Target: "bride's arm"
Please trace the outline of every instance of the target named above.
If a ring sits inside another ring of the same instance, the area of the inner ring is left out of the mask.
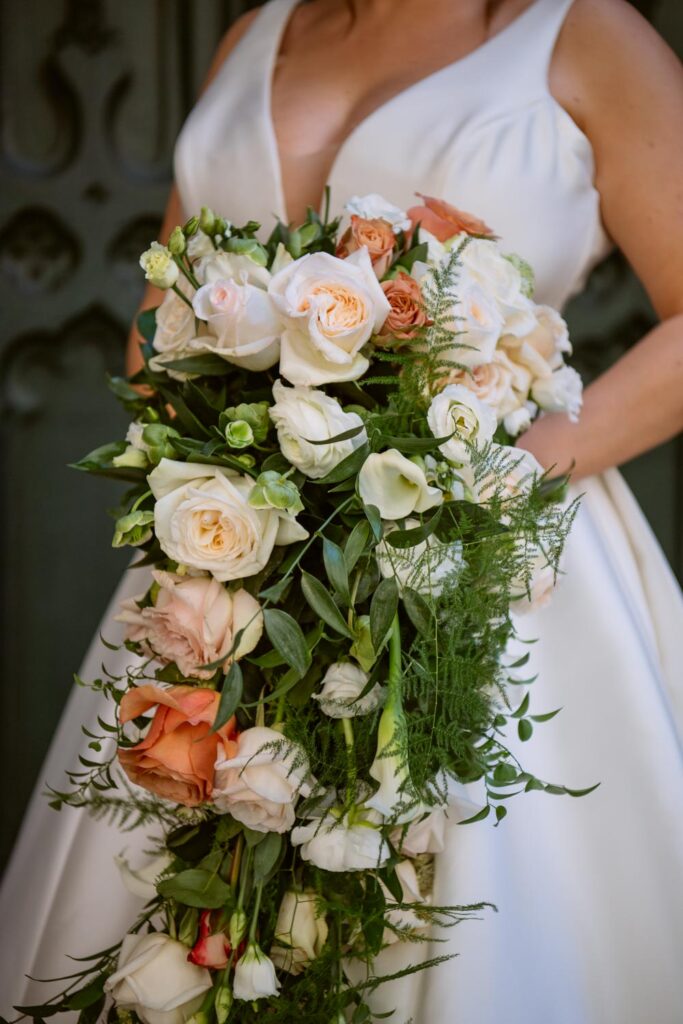
[[[563,414],[546,415],[517,442],[532,451],[544,466],[565,469],[575,462],[575,480],[624,462],[683,431],[683,71],[679,60],[647,22],[624,0],[575,0],[559,39],[549,75],[552,92],[592,141],[596,162],[596,182],[605,226],[642,281],[661,322],[587,389],[580,422],[573,426]]]
[[[202,92],[207,87],[230,52],[242,36],[260,9],[256,8],[246,12],[234,22],[223,38],[217,50],[202,87]],[[165,243],[174,227],[185,219],[176,186],[173,184],[159,234],[159,240]],[[141,338],[136,327],[137,315],[130,329],[125,358],[126,374],[133,374],[143,365],[140,351]],[[139,309],[142,310],[158,306],[163,298],[164,292],[150,285],[146,286]]]

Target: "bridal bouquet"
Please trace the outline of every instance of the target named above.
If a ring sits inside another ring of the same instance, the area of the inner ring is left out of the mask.
[[[144,367],[132,379],[110,381],[132,418],[126,439],[105,445],[76,465],[132,484],[118,513],[113,544],[140,549],[140,594],[121,608],[130,668],[87,684],[109,697],[114,711],[65,791],[52,791],[53,806],[83,806],[128,828],[150,826],[158,856],[143,868],[120,858],[121,874],[147,905],[120,944],[94,955],[62,994],[43,1006],[18,1008],[35,1018],[78,1009],[82,1024],[101,1019],[160,1024],[297,1021],[324,1024],[373,1019],[367,997],[382,980],[371,968],[380,950],[394,942],[422,943],[482,907],[439,906],[432,893],[433,854],[441,850],[445,820],[459,821],[448,796],[465,783],[477,783],[482,807],[459,824],[505,816],[510,795],[532,789],[579,794],[526,773],[504,741],[511,724],[524,741],[552,713],[531,715],[522,658],[510,663],[515,616],[550,595],[575,506],[562,503],[564,481],[547,479],[535,459],[512,443],[541,409],[579,414],[581,380],[563,361],[570,348],[565,323],[554,310],[533,302],[533,272],[520,256],[505,253],[486,224],[430,196],[406,213],[375,194],[350,199],[341,219],[309,213],[296,230],[278,223],[266,243],[258,242],[255,221],[238,228],[207,209],[140,257],[147,279],[166,292],[160,307],[141,315]],[[421,954],[409,971],[436,965],[445,957]]]

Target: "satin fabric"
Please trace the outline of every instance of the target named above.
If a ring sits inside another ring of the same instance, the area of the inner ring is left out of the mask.
[[[580,800],[534,792],[512,800],[508,817],[496,830],[488,822],[460,827],[464,802],[453,798],[444,852],[437,857],[434,899],[441,904],[490,900],[499,908],[452,930],[447,945],[393,947],[382,954],[376,970],[385,974],[422,955],[459,954],[433,971],[382,986],[374,998],[379,1011],[398,1007],[392,1021],[431,1024],[675,1024],[683,1015],[683,974],[677,964],[683,940],[683,760],[680,753],[683,724],[683,600],[651,530],[617,470],[580,483],[584,496],[566,555],[565,574],[550,605],[519,620],[520,637],[538,641],[530,646],[533,712],[564,708],[553,721],[537,726],[531,745],[510,739],[522,762],[546,780],[578,787],[601,783],[599,790]],[[600,220],[591,143],[548,91],[547,66],[571,0],[536,0],[514,23],[475,52],[408,87],[361,122],[343,144],[329,175],[333,214],[348,196],[376,190],[404,208],[413,204],[415,189],[445,198],[481,217],[537,270],[537,300],[561,307],[611,246]],[[37,792],[30,807],[0,898],[4,937],[0,981],[1,1005],[45,998],[45,987],[22,981],[21,974],[68,973],[64,952],[79,955],[118,940],[132,921],[138,904],[116,878],[111,857],[127,845],[133,860],[146,845],[144,832],[123,836],[77,811],[54,814]],[[191,114],[177,142],[175,166],[182,204],[188,214],[207,204],[237,223],[260,218],[268,232],[273,212],[286,219],[278,154],[270,112],[270,86],[279,44],[297,0],[269,0]],[[86,745],[79,727],[103,710],[97,697],[78,689],[69,703],[41,777],[57,785]],[[115,638],[119,627],[111,621],[121,598],[145,589],[139,570],[128,571],[102,622],[104,637]],[[96,638],[80,673],[96,677],[102,659],[116,673],[130,655],[109,653]],[[456,794],[478,805],[482,796],[476,785]]]

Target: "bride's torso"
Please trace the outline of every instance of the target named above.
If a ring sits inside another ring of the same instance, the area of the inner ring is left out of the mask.
[[[506,247],[526,257],[537,273],[537,299],[559,307],[582,286],[590,269],[612,246],[601,224],[590,141],[548,90],[548,70],[555,42],[572,0],[535,0],[516,19],[473,52],[406,87],[362,119],[337,148],[327,178],[331,191],[331,211],[336,214],[350,195],[377,192],[404,208],[415,204],[415,190],[443,198],[482,217],[501,236]],[[263,236],[270,232],[275,214],[287,221],[281,164],[271,111],[272,71],[296,0],[270,0],[260,10],[188,118],[175,147],[175,173],[182,205],[187,214],[206,204],[235,223],[261,220]]]

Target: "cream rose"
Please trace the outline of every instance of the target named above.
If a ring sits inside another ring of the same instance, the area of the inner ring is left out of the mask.
[[[377,506],[382,519],[401,519],[415,512],[424,512],[442,502],[443,496],[439,488],[429,485],[424,472],[420,466],[408,459],[395,449],[390,449],[384,452],[370,454],[361,468],[358,478],[358,489],[362,500],[365,504]]]
[[[195,273],[201,284],[212,284],[218,281],[233,280],[241,284],[250,284],[267,290],[271,277],[269,270],[257,263],[248,256],[240,253],[228,253],[221,251],[214,251],[213,253],[199,260],[196,265]]]
[[[336,399],[320,390],[301,386],[287,388],[279,380],[273,384],[274,405],[269,409],[269,415],[277,430],[279,445],[286,459],[309,478],[318,479],[324,476],[367,440],[365,429],[352,438],[327,444],[310,444],[309,440],[320,441],[336,436],[354,428],[364,426],[358,413],[345,413]]]
[[[189,374],[165,368],[165,363],[193,355],[191,344],[197,336],[197,331],[193,309],[188,303],[179,297],[175,291],[167,291],[155,314],[156,328],[152,343],[154,349],[157,354],[150,359],[150,368],[155,371],[166,371],[173,379],[186,380]],[[181,282],[181,290],[188,291],[185,283]]]
[[[443,852],[445,845],[445,837],[446,815],[443,808],[437,807],[420,819],[414,821],[406,828],[397,828],[392,834],[392,841],[402,855],[413,857],[427,853],[434,854]]]
[[[255,509],[249,505],[248,498],[253,488],[253,480],[222,467],[178,462],[164,458],[148,477],[148,482],[156,500],[154,511],[156,536],[163,551],[177,562],[208,571],[220,582],[256,575],[265,566],[275,545],[288,544],[307,537],[307,533],[290,514],[273,508]]]
[[[368,682],[368,674],[350,662],[337,662],[329,666],[322,680],[320,692],[313,694],[313,699],[319,702],[321,710],[331,718],[350,718],[367,714],[380,704],[385,694],[385,688],[376,683],[364,697],[360,697]]]
[[[193,306],[196,316],[207,324],[208,330],[201,338],[196,338],[190,347],[196,352],[207,352],[215,354],[233,364],[255,372],[263,371],[274,365],[279,357],[282,323],[270,298],[264,289],[249,283],[240,283],[234,279],[218,279],[199,288],[193,299]]]
[[[126,639],[141,644],[145,654],[166,663],[174,662],[185,676],[201,679],[212,678],[216,669],[202,670],[199,666],[216,662],[230,654],[236,634],[243,631],[238,645],[231,658],[223,663],[225,669],[232,658],[238,660],[252,651],[259,641],[263,628],[263,616],[258,601],[243,588],[232,593],[212,576],[182,576],[154,569],[152,575],[159,588],[155,602],[147,607],[140,608],[135,597],[124,601],[116,620],[127,625]]]
[[[462,544],[456,541],[445,543],[431,535],[425,540],[409,548],[394,548],[383,538],[375,547],[375,557],[382,577],[396,579],[400,591],[408,587],[420,593],[435,597],[440,594],[446,581],[453,578],[463,568]],[[386,523],[384,529],[384,537],[399,528],[398,523]],[[405,523],[405,529],[420,527],[419,520],[410,518]]]
[[[327,871],[348,871],[376,869],[386,862],[390,854],[390,849],[380,830],[381,816],[369,809],[354,807],[352,812],[344,815],[328,813],[321,819],[313,819],[306,824],[293,829],[290,837],[292,845],[301,847],[300,854],[303,859]]]
[[[104,990],[111,993],[117,1008],[134,1011],[144,1024],[184,1024],[199,1008],[206,992],[213,984],[209,970],[188,962],[188,949],[184,944],[171,938],[166,934],[158,932],[144,935],[130,934],[123,939],[116,970],[105,982]]]
[[[219,757],[216,763],[213,800],[217,809],[224,813],[229,813],[237,820],[257,831],[283,833],[292,828],[295,820],[294,805],[298,797],[310,795],[311,787],[308,777],[308,767],[301,749],[275,730],[262,726],[256,726],[239,733],[235,755],[227,758]]]
[[[456,463],[466,463],[468,459],[468,444],[482,446],[492,440],[497,426],[497,418],[495,410],[480,399],[466,387],[460,384],[452,384],[446,386],[432,401],[428,410],[427,417],[429,428],[435,437],[443,437],[453,434],[451,438],[439,446],[440,451],[449,460]]]
[[[379,331],[390,309],[388,301],[374,273],[367,249],[361,248],[343,260],[326,253],[307,254],[285,267],[272,277],[268,291],[287,324],[282,336],[280,366],[281,375],[293,384],[314,385],[358,379],[370,365],[360,350],[373,334]]]
[[[301,892],[288,890],[282,898],[275,927],[274,943],[270,951],[270,955],[276,967],[295,976],[301,974],[310,963],[319,956],[327,940],[328,928],[323,910],[318,897],[314,891],[308,890]]]
[[[480,239],[471,239],[461,253],[462,267],[467,274],[498,307],[505,323],[504,333],[519,335],[527,334],[535,328],[534,303],[526,296],[524,281],[519,268],[502,254],[498,245],[494,240]],[[457,246],[464,236],[461,236],[453,241],[452,245]]]
[[[519,408],[528,396],[531,383],[531,376],[525,368],[516,364],[502,350],[496,350],[493,354],[492,361],[475,367],[470,370],[454,371],[444,380],[443,384],[460,384],[472,391],[481,401],[492,407],[495,411],[499,422]]]

